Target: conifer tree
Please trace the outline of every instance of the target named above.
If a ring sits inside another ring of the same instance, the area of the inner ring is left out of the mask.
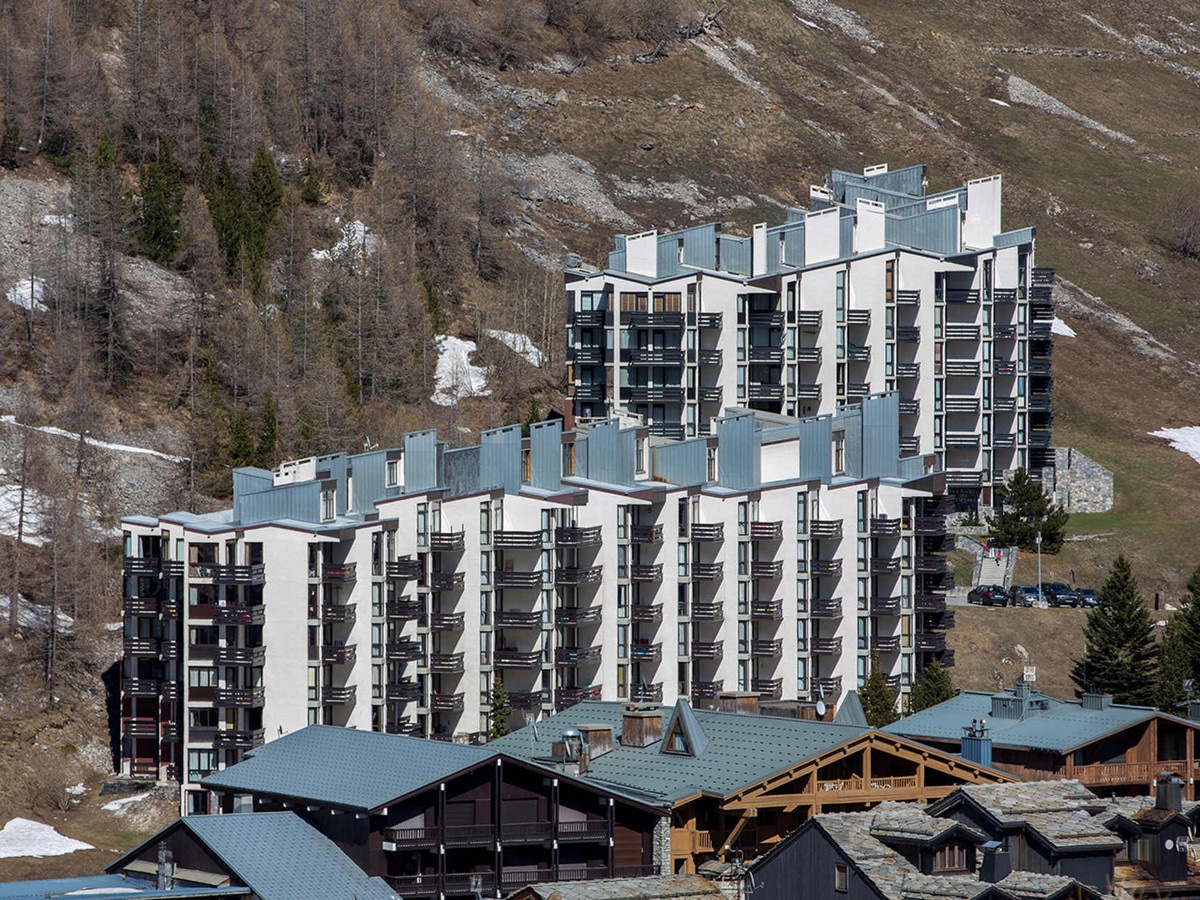
[[[1158,646],[1158,676],[1156,686],[1155,705],[1165,712],[1172,712],[1188,699],[1184,686],[1185,681],[1192,678],[1190,660],[1192,649],[1188,646],[1184,637],[1182,624],[1178,614],[1166,624],[1162,640]]]
[[[490,715],[488,733],[488,739],[493,740],[511,733],[509,722],[514,710],[510,703],[509,697],[502,680],[498,677],[494,680],[491,694]]]
[[[158,159],[143,166],[140,175],[140,201],[138,231],[138,243],[143,252],[159,263],[169,264],[174,262],[181,245],[181,221],[185,191],[182,171],[175,159],[170,142],[163,139],[160,145]]]
[[[1040,533],[1042,537],[1042,551],[1056,554],[1061,548],[1069,515],[1061,505],[1055,506],[1039,482],[1035,481],[1024,468],[1019,468],[1007,483],[996,491],[1002,503],[1002,513],[988,520],[990,528],[990,543],[994,546],[1015,546],[1028,551],[1036,550],[1036,536]]]
[[[260,411],[260,425],[255,454],[255,464],[262,468],[272,468],[275,464],[278,455],[279,443],[278,420],[278,408],[272,391],[265,391],[263,405]]]
[[[260,294],[263,285],[268,233],[283,199],[284,187],[271,155],[264,146],[259,145],[247,176],[243,200],[243,250],[252,288],[256,295]]]
[[[1119,703],[1148,704],[1154,702],[1158,656],[1153,635],[1151,618],[1139,594],[1137,581],[1126,558],[1121,554],[1114,563],[1112,569],[1101,590],[1101,597],[1097,606],[1089,611],[1085,627],[1086,655],[1074,673],[1075,682],[1083,689],[1108,693]]]
[[[231,424],[228,448],[228,454],[231,467],[236,468],[254,464],[256,460],[256,449],[255,442],[252,436],[245,406],[238,404]]]
[[[896,710],[895,696],[885,679],[876,654],[871,658],[871,670],[869,676],[859,690],[859,698],[868,724],[874,728],[881,728],[895,721],[898,717]]]
[[[927,664],[915,684],[910,697],[910,710],[915,713],[927,709],[954,697],[957,692],[953,684],[949,671],[935,659]]]

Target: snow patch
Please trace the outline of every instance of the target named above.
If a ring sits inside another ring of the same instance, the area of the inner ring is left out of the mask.
[[[49,308],[43,302],[52,292],[44,280],[36,277],[19,281],[7,291],[6,296],[9,302],[24,309],[40,312],[45,311]]]
[[[987,98],[989,102],[1002,107],[1010,107],[1011,104],[1002,100],[995,98]]]
[[[73,786],[66,789],[66,793],[73,796],[80,796],[86,792],[86,788],[83,782],[80,782]]]
[[[439,335],[434,338],[439,354],[435,375],[436,389],[430,400],[440,406],[448,406],[465,397],[490,395],[491,391],[487,389],[488,368],[472,365],[469,355],[477,350],[477,343],[446,335]]]
[[[44,523],[41,513],[42,501],[41,495],[31,489],[25,489],[25,500],[24,520],[21,524],[22,542],[32,546],[43,546],[47,540],[42,536]],[[0,488],[0,534],[13,538],[17,538],[21,501],[21,490],[19,485],[3,484]],[[2,601],[7,604],[7,597]]]
[[[151,449],[103,441],[83,435],[83,442],[93,447],[127,453],[151,455],[172,462],[181,463],[189,461],[186,457],[175,456]],[[15,416],[11,415],[0,416],[0,424],[7,424],[30,429],[46,434],[68,438],[74,440],[80,440],[79,434],[51,426],[33,426],[17,422]]]
[[[792,0],[793,7],[799,12],[825,22],[841,31],[847,36],[858,41],[867,42],[871,40],[870,33],[857,13],[838,6],[828,0]]]
[[[1075,331],[1060,318],[1055,317],[1052,322],[1052,326],[1051,330],[1053,335],[1075,338],[1077,336]]]
[[[379,239],[363,222],[356,220],[343,225],[338,241],[329,250],[312,250],[312,257],[318,260],[347,262],[353,264],[375,253],[379,245]]]
[[[532,365],[536,367],[541,367],[543,359],[541,351],[536,347],[528,336],[522,334],[492,329],[485,329],[486,335],[503,343],[511,350],[521,355]]]
[[[1189,455],[1196,461],[1200,463],[1200,426],[1188,426],[1180,428],[1166,428],[1147,433],[1151,436],[1161,438],[1168,441],[1173,448]]]
[[[1117,141],[1128,144],[1135,144],[1134,140],[1127,135],[1107,127],[1096,121],[1081,114],[1024,79],[1010,74],[1007,83],[1009,98],[1013,102],[1027,105],[1046,113],[1067,118]]]
[[[50,619],[49,605],[32,603],[22,595],[18,607],[18,623],[20,627],[26,628],[47,629]],[[58,633],[70,633],[74,624],[74,618],[58,609],[55,618]],[[7,621],[11,601],[9,596],[0,596],[0,620]],[[74,788],[69,788],[68,793],[77,794]],[[82,789],[83,784],[75,786]]]
[[[73,214],[57,215],[51,214],[43,217],[40,221],[40,225],[44,227],[60,227],[69,232],[73,231],[75,218]]]
[[[19,817],[9,821],[0,832],[0,858],[29,857],[39,858],[64,855],[80,850],[95,849],[89,844],[75,840],[60,834],[52,826]]]
[[[1164,602],[1164,609],[1167,611],[1175,611],[1178,609],[1174,605],[1168,602]]]
[[[113,812],[116,816],[121,816],[125,815],[129,806],[145,799],[150,796],[149,792],[140,794],[124,797],[109,802],[102,806],[102,810]]]

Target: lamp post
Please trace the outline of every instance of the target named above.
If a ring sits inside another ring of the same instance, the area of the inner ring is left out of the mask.
[[[1038,592],[1039,608],[1044,601],[1042,593],[1042,580],[1041,557],[1042,533],[1038,530],[1035,540],[1037,551],[1038,581]]]

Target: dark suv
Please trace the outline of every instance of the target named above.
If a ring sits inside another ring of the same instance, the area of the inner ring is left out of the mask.
[[[984,605],[1006,606],[1008,602],[1008,594],[1002,585],[981,585],[971,590],[967,596],[968,603],[977,603]]]
[[[1080,597],[1068,584],[1059,582],[1042,582],[1041,589],[1044,597],[1050,606],[1059,607],[1067,606],[1076,608],[1080,602]]]

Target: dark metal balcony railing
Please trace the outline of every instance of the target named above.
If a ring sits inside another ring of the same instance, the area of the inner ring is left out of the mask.
[[[399,682],[388,682],[385,687],[386,700],[398,702],[416,702],[422,700],[422,689],[419,683],[409,680],[403,680]]]
[[[778,400],[782,399],[784,392],[783,385],[752,382],[748,386],[748,398],[751,400]]]
[[[584,547],[599,546],[602,542],[602,529],[600,525],[590,527],[567,527],[557,529],[555,533],[555,542],[558,547]]]
[[[660,582],[662,579],[662,564],[654,564],[652,565],[633,565],[629,567],[630,575],[630,580],[637,582]]]
[[[774,639],[772,640],[752,640],[750,646],[750,656],[757,658],[777,658],[781,656],[782,652],[782,639]]]
[[[124,640],[124,652],[129,655],[137,655],[141,656],[152,655],[157,655],[159,650],[159,643],[157,639],[144,637],[131,637],[127,636]]]
[[[344,564],[326,564],[321,567],[321,580],[325,583],[350,583],[356,581],[356,563],[353,562]]]
[[[159,681],[155,680],[130,678],[125,680],[123,684],[124,693],[128,696],[133,697],[157,697],[159,693],[160,685]]]
[[[497,588],[533,589],[540,587],[543,583],[543,574],[539,571],[528,572],[524,571],[496,571],[494,575],[494,583]]]
[[[582,608],[568,607],[562,607],[557,610],[555,621],[557,626],[566,628],[579,627],[598,624],[601,620],[603,611],[601,607]]]
[[[894,296],[896,305],[919,305],[921,297],[921,291],[919,290],[894,290]]]
[[[748,324],[752,327],[771,327],[778,328],[783,326],[784,322],[784,314],[780,311],[767,310],[765,311],[749,311],[746,316]]]
[[[723,604],[719,603],[703,602],[697,602],[692,605],[691,618],[695,621],[720,621],[724,619],[724,609]]]
[[[881,517],[872,517],[870,520],[870,533],[872,537],[890,537],[899,536],[901,529],[901,520]]]
[[[819,689],[823,692],[825,696],[838,696],[842,691],[842,680],[841,676],[818,678],[817,682]]]
[[[870,571],[874,574],[888,574],[900,571],[902,561],[898,558],[884,557],[875,557],[870,559]]]
[[[239,708],[258,707],[263,705],[265,701],[265,692],[263,688],[217,688],[214,693],[214,704],[219,707],[235,707]]]
[[[422,573],[422,568],[419,560],[411,559],[402,559],[386,562],[386,575],[389,579],[406,580],[418,579]]]
[[[223,647],[217,650],[214,659],[216,665],[243,666],[260,666],[264,664],[266,647],[245,648]]]
[[[561,710],[587,700],[600,700],[602,696],[602,688],[597,685],[582,688],[578,687],[564,687],[555,689],[555,705],[557,709]]]
[[[811,600],[809,604],[810,614],[811,618],[840,618],[843,614],[841,598],[829,598],[827,599],[817,599]]]
[[[565,647],[561,646],[556,649],[555,658],[556,665],[571,667],[599,662],[602,656],[602,651],[600,647]]]
[[[353,702],[356,696],[356,685],[350,685],[348,686],[324,686],[322,689],[322,702],[333,704],[343,704]]]
[[[704,642],[700,641],[693,641],[691,648],[691,657],[696,660],[720,660],[723,656],[723,641]]]
[[[639,544],[656,544],[662,542],[662,525],[633,525],[630,529],[630,539],[632,543]]]
[[[691,695],[693,699],[715,699],[719,694],[723,692],[723,680],[707,681],[700,680],[691,682]]]
[[[842,569],[842,559],[837,558],[833,559],[811,559],[809,568],[812,575],[819,577],[833,577],[840,576]]]
[[[411,599],[400,599],[398,600],[387,601],[385,610],[388,617],[403,619],[415,619],[420,617],[422,612],[422,602]]]
[[[901,608],[901,598],[897,597],[873,597],[870,602],[870,611],[872,615],[880,615],[895,616],[900,614]]]
[[[633,661],[645,662],[661,660],[662,654],[662,649],[661,644],[641,644],[633,645],[630,649],[630,656]]]
[[[946,642],[945,635],[940,633],[920,633],[915,636],[914,643],[915,649],[922,652],[939,652],[945,650],[946,646]]]
[[[662,689],[662,684],[659,682],[647,684],[635,684],[630,687],[630,700],[634,702],[661,703],[663,694]]]
[[[698,394],[698,399],[702,402],[720,402],[723,395],[723,389],[720,385],[714,386],[710,386],[702,385],[697,388]]]
[[[757,560],[750,563],[750,577],[757,580],[768,579],[773,579],[781,577],[783,569],[783,561],[759,561]]]
[[[550,702],[550,690],[540,690],[536,691],[508,691],[509,704],[516,709],[522,710],[537,709]]]
[[[143,616],[158,616],[160,611],[160,603],[158,599],[154,597],[141,598],[137,597],[131,597],[124,600],[124,607],[126,615]]]
[[[464,707],[464,695],[461,693],[433,693],[430,698],[430,709],[434,712],[461,712]]]
[[[701,312],[696,314],[696,323],[699,328],[709,329],[710,328],[720,328],[722,323],[722,313],[718,312]]]
[[[916,597],[914,601],[914,608],[917,613],[944,613],[946,609],[946,601],[944,596],[939,594],[924,594]]]
[[[429,586],[432,590],[441,591],[459,590],[463,588],[465,580],[464,572],[439,572],[437,573],[431,573],[429,577]]]
[[[631,365],[638,366],[677,366],[683,362],[683,351],[675,348],[638,347],[626,350],[623,354]]]
[[[543,659],[542,651],[530,651],[496,650],[493,655],[493,665],[498,668],[529,669],[536,669],[541,667]]]
[[[324,663],[344,665],[353,665],[356,659],[356,645],[326,645],[322,647],[321,658]]]
[[[681,402],[684,398],[684,389],[680,386],[637,386],[625,387],[621,389],[628,399],[634,402],[652,402],[656,401],[669,402]]]
[[[769,679],[757,678],[752,680],[751,685],[751,690],[759,695],[760,700],[779,700],[782,696],[782,679]]]
[[[449,613],[435,612],[430,614],[429,622],[430,631],[443,632],[459,631],[463,630],[465,623],[465,617],[464,613]]]
[[[783,525],[782,521],[778,521],[768,522],[765,521],[761,522],[750,522],[749,535],[752,541],[774,541],[781,540],[783,535]]]
[[[701,349],[696,352],[696,361],[701,365],[720,365],[722,362],[722,351],[719,349]]]
[[[820,520],[814,519],[809,521],[808,526],[808,531],[811,537],[825,539],[834,539],[841,538],[843,533],[843,524],[841,520]]]
[[[900,636],[875,636],[871,638],[871,650],[882,653],[890,653],[899,652],[901,645],[901,640]]]
[[[420,661],[424,655],[421,647],[417,642],[411,639],[406,639],[400,641],[387,644],[386,649],[387,658],[392,661],[403,662]]]
[[[543,623],[543,613],[534,611],[504,610],[497,610],[494,615],[494,622],[497,627],[516,629],[539,629]]]
[[[556,583],[562,586],[575,586],[599,583],[602,579],[603,570],[601,566],[592,566],[590,567],[566,567],[558,568],[555,573]]]
[[[718,542],[723,540],[723,536],[724,527],[723,523],[691,523],[689,530],[689,536],[691,541],[696,542]]]
[[[352,603],[345,604],[326,604],[322,606],[322,621],[329,623],[334,623],[349,624],[356,621],[356,605]]]
[[[693,580],[705,581],[712,580],[717,580],[721,578],[723,574],[723,563],[718,562],[716,563],[693,563],[690,568],[690,575]]]
[[[497,530],[492,533],[492,546],[498,549],[540,549],[543,545],[543,533],[539,531],[527,531]]]
[[[263,564],[247,565],[192,564],[190,568],[190,577],[199,580],[206,580],[210,579],[215,583],[221,585],[260,585],[265,583],[265,568]]]
[[[635,311],[621,314],[623,321],[627,315],[629,325],[636,328],[682,328],[684,324],[684,318],[683,313],[659,311],[654,312],[642,311]]]
[[[450,674],[462,673],[464,670],[463,653],[432,653],[429,658],[429,669],[431,673]]]
[[[810,648],[813,653],[822,655],[831,654],[840,654],[842,650],[842,638],[837,637],[833,638],[812,638],[810,641]]]
[[[429,533],[429,548],[435,552],[455,552],[462,551],[465,546],[465,536],[463,532],[447,532],[439,531]]]
[[[783,608],[782,600],[757,600],[751,602],[750,609],[750,615],[751,619],[759,621],[767,621],[776,620],[782,618]]]
[[[218,606],[213,612],[213,623],[219,625],[262,625],[265,620],[265,607],[261,605],[248,606],[233,605],[229,606]]]
[[[631,609],[631,618],[633,622],[650,623],[656,623],[662,620],[662,604],[634,604]]]

